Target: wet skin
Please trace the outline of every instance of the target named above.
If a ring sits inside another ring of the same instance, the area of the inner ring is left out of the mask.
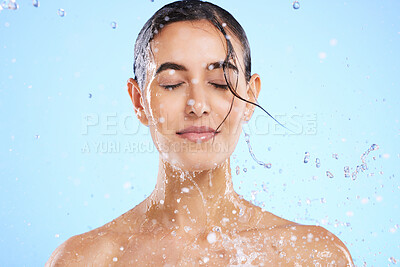
[[[223,35],[207,21],[191,22],[178,22],[167,25],[150,44],[154,56],[149,64],[144,91],[140,90],[136,80],[129,79],[127,86],[139,120],[148,127],[155,145],[160,153],[157,182],[154,190],[150,196],[131,210],[105,225],[86,233],[72,237],[57,248],[45,266],[190,266],[197,265],[220,266],[244,264],[271,266],[353,266],[351,257],[345,245],[334,235],[322,227],[301,225],[278,217],[243,199],[233,189],[230,165],[230,157],[235,148],[241,132],[241,125],[250,119],[255,106],[234,98],[231,112],[213,139],[198,143],[180,137],[177,132],[189,126],[208,126],[216,129],[228,113],[234,95],[221,87],[226,84],[221,67],[209,67],[209,63],[218,62],[226,57],[226,46]],[[230,70],[231,81],[238,79],[237,94],[254,103],[261,89],[260,76],[254,73],[247,83],[243,73],[243,54],[239,43],[231,34],[231,38],[236,54],[239,73]],[[157,73],[157,69],[165,62],[172,62],[183,66],[187,69],[166,69]],[[179,85],[170,91],[171,85]]]

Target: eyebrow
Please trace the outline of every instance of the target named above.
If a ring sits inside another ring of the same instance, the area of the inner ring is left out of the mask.
[[[187,68],[184,66],[176,63],[170,62],[166,62],[162,64],[161,64],[159,68],[156,71],[155,76],[159,73],[166,70],[170,69],[174,70],[187,71]]]
[[[162,64],[161,64],[159,68],[156,71],[155,76],[161,72],[169,69],[183,71],[188,71],[188,69],[183,65],[172,62],[166,62]],[[237,73],[238,69],[236,66],[229,62],[223,63],[225,62],[223,61],[218,61],[216,62],[210,63],[206,66],[206,70],[212,70],[220,68],[222,68],[224,63],[226,66],[227,67],[236,71]],[[214,67],[210,69],[210,66],[212,66]]]

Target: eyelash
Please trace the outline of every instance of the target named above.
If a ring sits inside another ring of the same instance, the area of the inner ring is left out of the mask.
[[[182,84],[184,83],[177,83],[179,84],[171,85],[161,85],[161,87],[165,88],[167,90],[171,90],[176,88]]]
[[[166,89],[170,90],[174,89],[178,87],[182,84],[184,84],[182,83],[184,82],[173,85],[162,85],[160,86]],[[217,88],[226,90],[228,89],[228,85],[217,84],[215,83],[209,83],[212,85]]]

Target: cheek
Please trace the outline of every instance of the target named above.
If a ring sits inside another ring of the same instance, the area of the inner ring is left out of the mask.
[[[244,114],[245,109],[245,105],[242,100],[238,99],[236,99],[235,102],[236,102],[234,106],[233,104],[232,110],[230,115],[232,123],[233,123],[237,124],[242,118]],[[240,101],[242,103],[237,103]]]
[[[180,129],[184,127],[183,123],[184,119],[179,115],[181,114],[179,104],[173,101],[168,100],[166,101],[159,99],[155,105],[153,109],[154,119],[156,123],[158,131],[165,135],[174,134]]]

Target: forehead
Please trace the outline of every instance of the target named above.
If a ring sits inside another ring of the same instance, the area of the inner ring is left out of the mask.
[[[151,41],[151,47],[156,63],[160,64],[166,61],[189,61],[194,64],[199,63],[203,64],[208,62],[224,60],[227,53],[227,48],[226,39],[218,29],[207,20],[199,20],[197,21],[183,21],[171,23],[164,27],[158,35]],[[236,39],[236,38],[226,27],[225,30],[230,39],[230,40],[241,63],[242,61],[242,51],[240,43]]]

